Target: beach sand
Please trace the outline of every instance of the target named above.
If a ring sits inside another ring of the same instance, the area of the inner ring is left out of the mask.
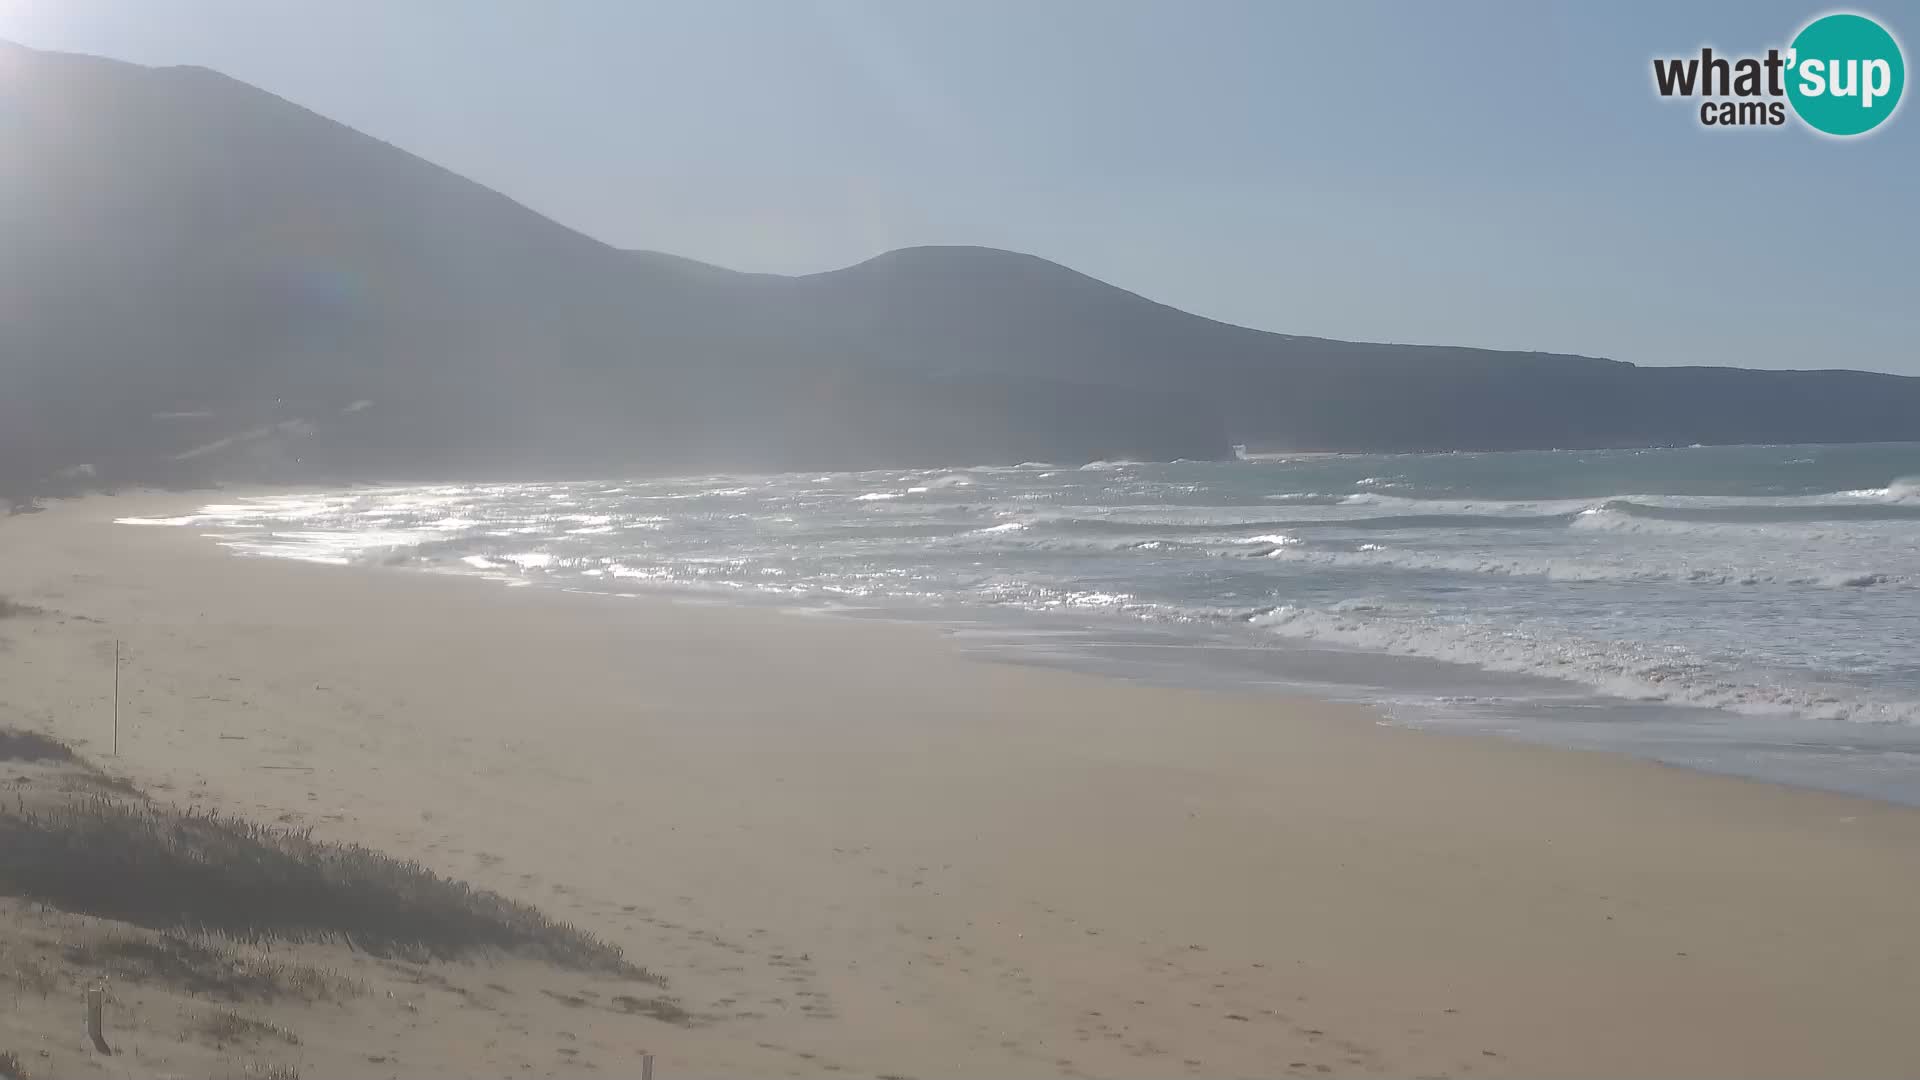
[[[471,1037],[406,1047],[405,1075],[504,1068],[633,1076],[642,1047],[659,1054],[659,1075],[1048,1076],[1055,1075],[1895,1075],[1920,1069],[1910,1018],[1920,1003],[1920,813],[1900,807],[1684,771],[1620,757],[1397,729],[1365,710],[1294,698],[1173,690],[964,657],[934,629],[651,598],[589,596],[434,575],[234,557],[190,529],[114,526],[113,517],[178,514],[206,499],[174,494],[86,498],[0,521],[0,593],[45,611],[0,622],[0,722],[52,733],[163,799],[295,824],[402,856],[543,908],[617,943],[668,983],[698,1024],[528,1008],[485,1055]],[[485,1030],[491,1021],[453,995],[433,1004],[451,1031]],[[119,756],[110,755],[113,640],[123,651]],[[334,1032],[374,1056],[379,1033]]]

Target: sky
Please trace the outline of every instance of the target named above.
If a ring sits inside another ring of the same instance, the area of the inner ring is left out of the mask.
[[[1340,338],[1572,352],[1654,364],[1861,368],[1920,375],[1920,106],[1909,102],[1873,135],[1843,142],[1797,126],[1716,132],[1700,126],[1695,107],[1654,95],[1650,60],[1699,52],[1763,53],[1830,8],[1808,3],[1287,3],[1280,0],[690,0],[681,4],[634,0],[0,0],[0,39],[145,63],[204,65],[263,88],[490,186],[563,223],[619,247],[661,250],[743,270],[808,274],[918,244],[980,244],[1032,252],[1168,304],[1247,327]],[[1920,2],[1859,6],[1901,36],[1910,66],[1920,55]]]

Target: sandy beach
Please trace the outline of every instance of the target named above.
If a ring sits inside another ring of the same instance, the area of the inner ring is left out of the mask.
[[[1920,894],[1920,811],[1592,754],[1387,727],[1366,710],[1291,698],[1162,689],[964,657],[934,629],[649,598],[587,596],[445,576],[234,557],[191,529],[114,526],[114,517],[180,514],[207,499],[172,494],[87,498],[0,520],[0,593],[48,613],[0,625],[0,720],[52,734],[165,799],[292,824],[408,857],[582,925],[665,978],[697,1026],[625,1017],[570,1029],[601,1075],[631,1075],[642,1047],[659,1055],[659,1076],[1892,1075],[1915,1069],[1911,1016],[1920,992],[1912,898]],[[587,1069],[546,1051],[555,1034],[537,1025],[500,1037],[547,1072]],[[110,755],[113,640],[124,652],[119,756]],[[450,1045],[446,1062],[411,1061],[410,1074],[494,1065]]]

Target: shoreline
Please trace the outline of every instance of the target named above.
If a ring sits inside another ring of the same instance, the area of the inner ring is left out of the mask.
[[[83,498],[0,523],[0,593],[65,617],[2,625],[0,706],[174,799],[285,822],[403,855],[578,921],[668,976],[693,1009],[732,1014],[696,1031],[662,1029],[653,1045],[678,1073],[1010,1074],[1427,1073],[1494,1075],[1886,1073],[1907,1065],[1904,1005],[1920,987],[1899,943],[1912,936],[1904,901],[1920,883],[1920,812],[1895,805],[1492,737],[1384,727],[1365,709],[1289,697],[1168,688],[966,657],[933,628],[803,618],[749,607],[496,586],[451,576],[237,558],[189,530],[112,526],[114,516],[168,516],[192,495]],[[119,636],[129,649],[121,756],[107,757],[100,643]]]
[[[422,542],[415,533],[373,534],[371,549],[334,523],[292,525],[340,497],[359,499],[385,491],[441,496],[436,484],[409,487],[229,489],[230,502],[200,506],[183,518],[127,519],[128,524],[175,527],[197,520],[219,544],[237,555],[264,555],[345,566],[394,566],[509,585],[682,603],[708,603],[935,628],[966,655],[1163,687],[1280,695],[1356,704],[1385,713],[1392,723],[1421,730],[1496,735],[1550,747],[1611,752],[1708,773],[1920,807],[1920,781],[1899,763],[1920,756],[1920,727],[1831,715],[1833,700],[1801,697],[1813,711],[1777,706],[1763,685],[1755,690],[1762,705],[1710,701],[1730,691],[1708,682],[1704,702],[1686,679],[1669,686],[1658,673],[1640,690],[1533,665],[1438,655],[1426,650],[1341,644],[1345,626],[1335,626],[1334,642],[1265,632],[1260,619],[1275,608],[1255,608],[1238,619],[1218,609],[1183,614],[1164,599],[1104,610],[971,601],[963,595],[843,595],[789,585],[786,569],[768,569],[774,578],[624,577],[624,567],[580,569],[568,557],[549,568],[546,544],[567,544],[578,534],[615,531],[605,526],[546,536],[528,553],[503,555],[496,548],[452,562],[426,562],[408,546]],[[289,530],[270,540],[257,532],[276,520]],[[889,557],[918,570],[912,554],[895,551]],[[367,558],[388,542],[400,546],[386,558]],[[609,562],[605,553],[586,552],[587,564]],[[445,520],[472,526],[458,511]],[[528,530],[484,534],[498,539]],[[302,506],[272,510],[289,499]]]

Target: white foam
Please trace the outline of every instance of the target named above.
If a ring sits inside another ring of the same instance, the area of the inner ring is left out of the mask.
[[[1777,497],[1637,494],[1568,498],[1415,498],[1427,462],[1310,459],[1261,464],[1162,466],[1105,461],[1072,472],[1039,465],[757,477],[715,476],[584,484],[442,484],[226,500],[177,517],[121,518],[128,525],[197,528],[239,553],[342,565],[385,560],[516,584],[633,584],[802,599],[965,601],[1203,623],[1279,600],[1295,604],[1263,614],[1255,624],[1277,636],[1565,679],[1599,693],[1780,715],[1912,721],[1915,675],[1899,641],[1920,577],[1917,519],[1902,509],[1871,509],[1920,501],[1920,479],[1908,475],[1874,487]],[[1325,601],[1351,588],[1436,607]],[[1431,491],[1474,491],[1471,471]],[[1464,457],[1446,470],[1477,469]]]
[[[1868,489],[1863,495],[1883,501],[1895,503],[1920,503],[1920,476],[1911,476],[1896,479],[1883,489]]]
[[[1679,650],[1632,642],[1543,637],[1522,630],[1464,622],[1445,622],[1380,605],[1356,604],[1317,609],[1286,605],[1252,617],[1249,623],[1285,637],[1468,665],[1492,671],[1567,680],[1615,697],[1748,712],[1788,714],[1812,719],[1878,723],[1920,724],[1920,702],[1867,699],[1851,688],[1809,687],[1757,681],[1718,669]]]
[[[221,546],[232,548],[238,554],[245,556],[282,558],[325,565],[348,566],[353,564],[353,560],[346,556],[292,546],[264,545],[243,545],[227,543]]]
[[[123,517],[114,519],[114,524],[141,526],[178,527],[193,525],[201,523],[203,518],[198,515],[186,515],[176,517],[164,518]]]
[[[1547,516],[1575,513],[1591,506],[1595,500],[1585,499],[1523,500],[1459,499],[1423,499],[1362,492],[1349,495],[1341,499],[1341,505],[1352,507],[1370,507],[1393,511],[1397,514]]]
[[[1664,582],[1698,585],[1773,585],[1858,588],[1869,586],[1910,584],[1905,575],[1865,570],[1809,573],[1784,567],[1758,568],[1723,565],[1696,565],[1663,563],[1655,553],[1631,552],[1615,562],[1599,562],[1567,557],[1537,557],[1473,553],[1453,553],[1399,550],[1376,544],[1364,544],[1351,551],[1317,550],[1286,546],[1264,553],[1264,557],[1331,567],[1417,570],[1536,578],[1562,582]]]

